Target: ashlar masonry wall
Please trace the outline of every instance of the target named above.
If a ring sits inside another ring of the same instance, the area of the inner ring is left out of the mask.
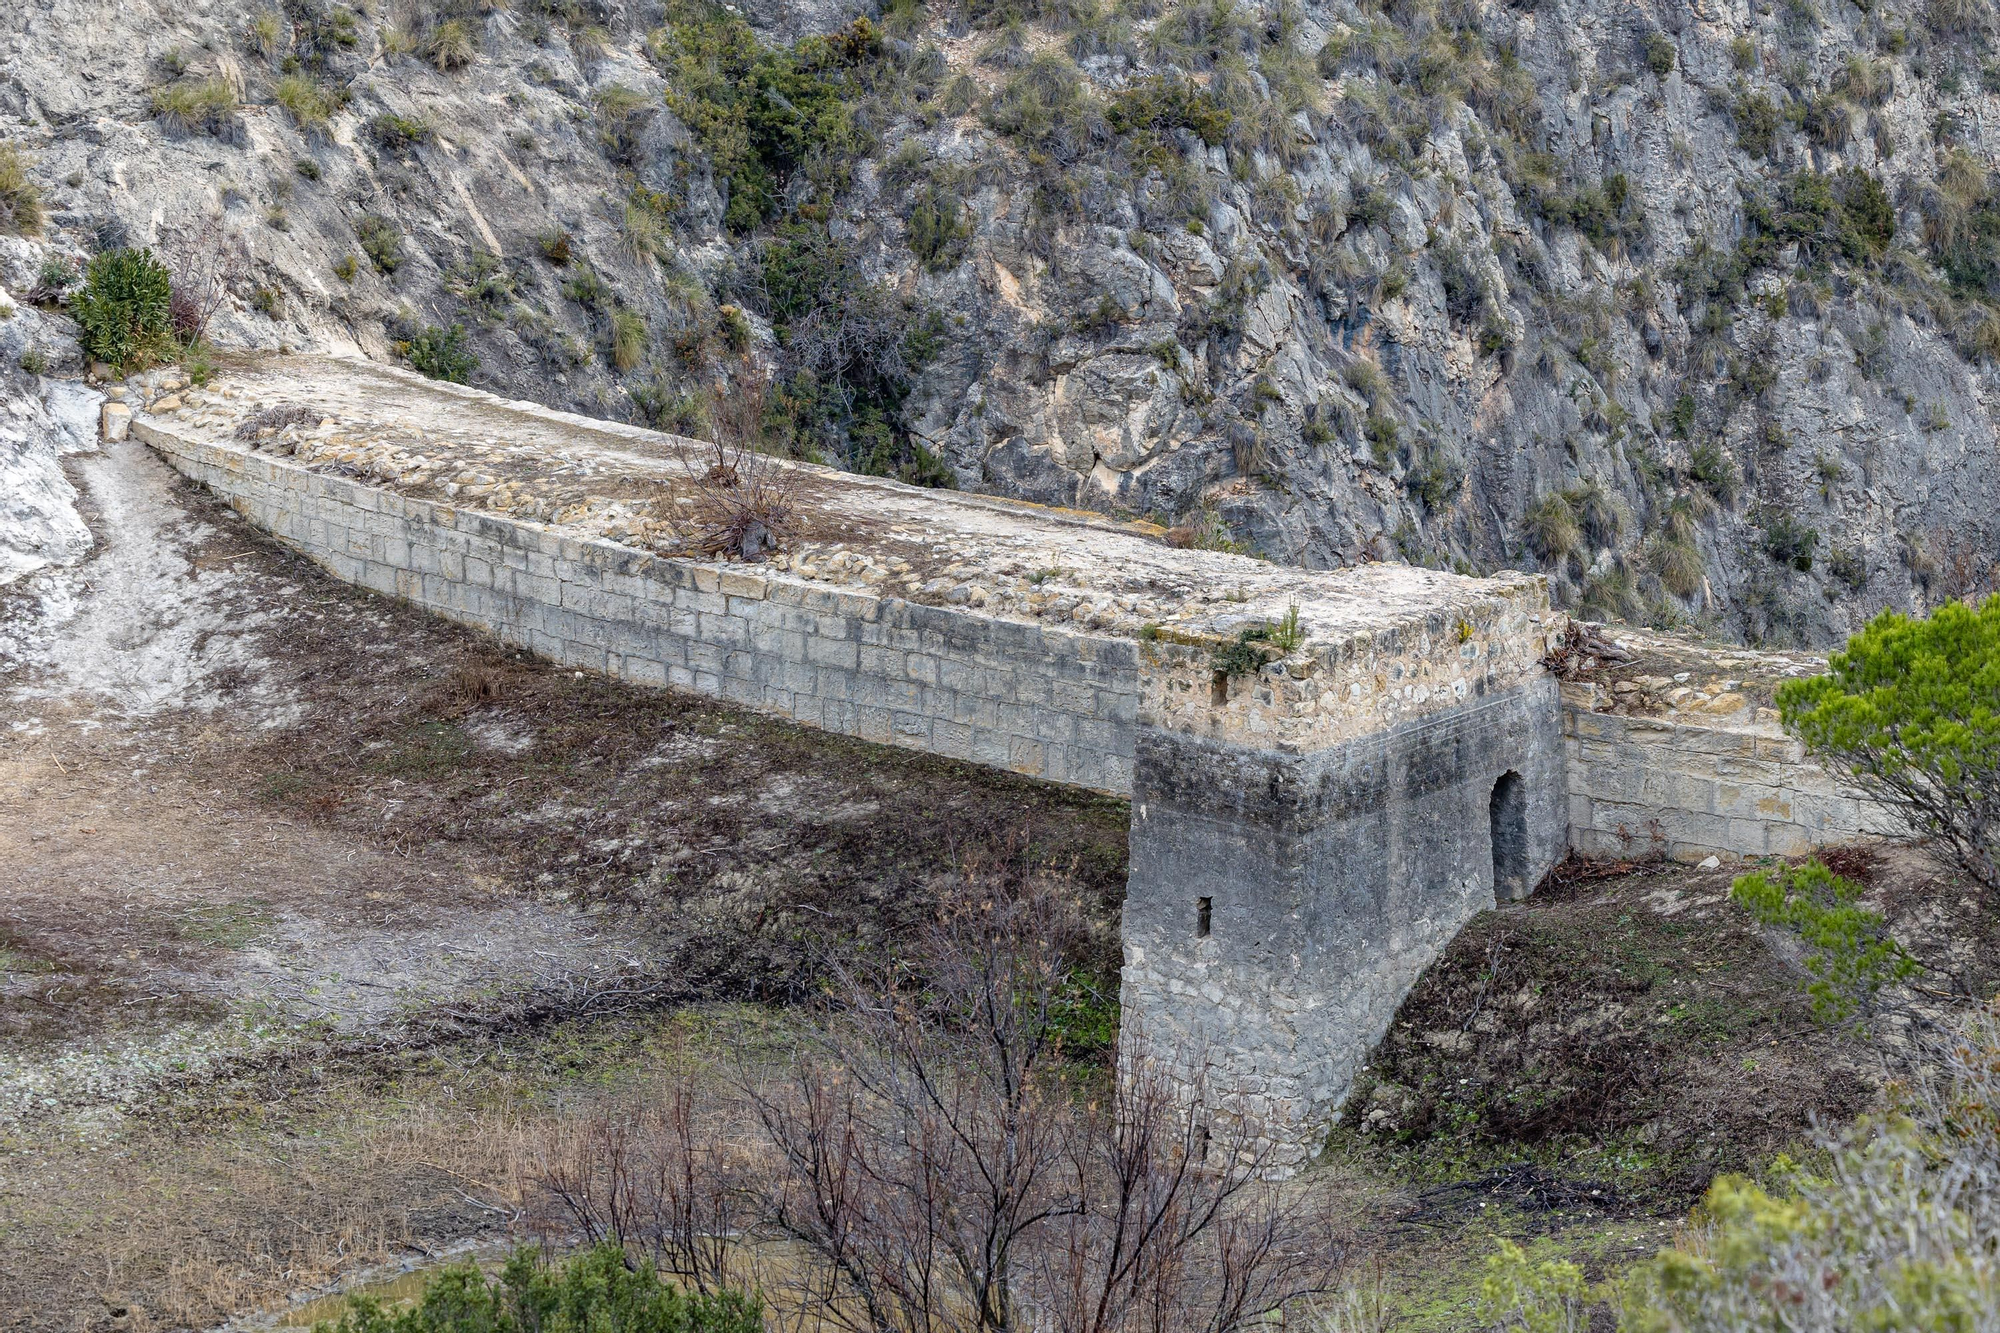
[[[365,483],[233,442],[227,426],[140,415],[132,431],[260,527],[349,581],[482,629],[552,660],[644,684],[678,686],[821,728],[1134,798],[1134,813],[1122,997],[1131,1027],[1163,1049],[1201,1050],[1215,1092],[1255,1149],[1282,1166],[1306,1159],[1409,984],[1474,911],[1525,892],[1562,851],[1560,747],[1553,683],[1538,665],[1554,625],[1543,579],[1521,575],[1479,580],[1396,566],[1316,575],[1234,557],[1215,562],[1215,579],[1285,579],[1314,637],[1262,666],[1231,675],[1215,668],[1217,645],[1272,615],[1192,582],[1180,596],[1218,607],[1215,628],[1098,634],[809,580],[770,567],[676,559]],[[924,499],[937,532],[977,527],[955,500]]]
[[[1775,700],[1784,682],[1824,673],[1825,658],[1801,651],[1767,651],[1619,627],[1612,634],[1622,660],[1600,660],[1561,686],[1570,847],[1582,855],[1620,857],[1663,855],[1685,861],[1809,855],[1814,849],[1896,834],[1895,821],[1861,792],[1836,778],[1783,730]]]
[[[1135,643],[825,587],[749,565],[727,569],[658,557],[610,542],[576,540],[538,527],[409,497],[241,449],[192,440],[142,419],[132,431],[254,523],[349,581],[478,628],[558,662],[649,685],[673,685],[839,733],[925,751],[1118,795],[1131,792],[1138,698]]]

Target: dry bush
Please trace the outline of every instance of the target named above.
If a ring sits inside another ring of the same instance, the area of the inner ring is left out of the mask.
[[[532,1159],[536,1228],[542,1232],[575,1231],[592,1247],[607,1241],[650,1256],[658,1270],[705,1294],[719,1293],[745,1274],[736,1236],[747,1222],[749,1155],[736,1141],[723,1113],[699,1105],[694,1081],[684,1066],[641,1105],[553,1121],[541,1134]]]
[[[241,238],[225,232],[221,219],[210,217],[170,232],[161,245],[162,256],[171,276],[169,316],[175,336],[185,345],[201,342],[212,319],[227,302],[231,289],[245,283],[251,268]]]
[[[1037,885],[1016,891],[971,879],[951,892],[936,921],[903,956],[827,960],[828,1000],[781,1070],[742,1065],[738,1089],[747,1118],[703,1111],[685,1082],[642,1112],[563,1129],[548,1142],[538,1174],[543,1218],[652,1254],[662,1268],[705,1290],[754,1278],[780,1327],[878,1333],[986,1333],[1031,1327],[1057,1333],[1220,1333],[1246,1327],[1331,1281],[1339,1253],[1311,1192],[1265,1181],[1246,1121],[1194,1079],[1169,1078],[1167,1068],[1202,1068],[1201,1059],[1135,1060],[1123,1079],[1067,1058],[1062,1017],[1076,980],[1065,961],[1085,943],[1084,914],[1063,896]]]
[[[754,559],[784,545],[795,531],[799,505],[799,474],[795,468],[755,451],[746,443],[729,444],[718,440],[699,450],[686,451],[680,458],[695,499],[685,523],[684,547],[703,556]]]
[[[453,674],[450,692],[456,701],[468,705],[476,705],[497,702],[504,694],[504,678],[502,674],[488,667],[474,664],[461,666]]]

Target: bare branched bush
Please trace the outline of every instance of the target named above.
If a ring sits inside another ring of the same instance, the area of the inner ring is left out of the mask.
[[[227,234],[220,218],[209,217],[169,233],[160,248],[171,277],[169,316],[174,334],[184,345],[201,342],[215,314],[227,303],[231,289],[248,281],[251,267],[240,237]]]
[[[1246,1130],[1206,1093],[1200,1079],[1168,1076],[1203,1061],[1133,1061],[1123,1079],[1070,1058],[1062,1032],[1077,980],[1066,960],[1088,950],[1084,912],[1063,894],[1038,885],[1014,891],[970,878],[949,888],[937,919],[904,954],[828,960],[825,1004],[781,1066],[742,1064],[740,1120],[706,1113],[685,1081],[644,1111],[552,1128],[538,1160],[542,1219],[650,1255],[661,1269],[704,1291],[753,1276],[779,1326],[875,1333],[1227,1333],[1328,1284],[1340,1251],[1317,1230],[1309,1193],[1264,1181]]]
[[[715,1122],[702,1117],[692,1080],[682,1071],[655,1102],[623,1115],[604,1111],[587,1120],[555,1120],[538,1148],[534,1173],[545,1230],[550,1222],[566,1223],[593,1246],[609,1242],[650,1257],[659,1271],[706,1295],[728,1288],[733,1248],[749,1201],[744,1157],[730,1148]]]
[[[799,505],[797,470],[757,451],[744,442],[726,443],[719,440],[682,455],[682,464],[693,491],[694,503],[686,518],[684,544],[688,550],[705,556],[753,559],[782,546],[794,532]]]

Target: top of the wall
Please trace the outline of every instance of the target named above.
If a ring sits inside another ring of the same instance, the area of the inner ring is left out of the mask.
[[[1657,719],[1661,724],[1724,729],[1780,737],[1784,734],[1775,707],[1775,691],[1784,681],[1823,674],[1827,669],[1827,658],[1803,651],[1780,652],[1755,650],[1736,645],[1705,642],[1690,636],[1663,634],[1618,625],[1594,627],[1602,638],[1622,650],[1626,660],[1592,657],[1564,682],[1565,695],[1578,707],[1619,716]]]
[[[979,607],[987,616],[1050,623],[1104,635],[1198,643],[1279,618],[1296,603],[1308,658],[1339,658],[1387,633],[1435,634],[1440,626],[1492,623],[1496,615],[1535,617],[1548,607],[1543,578],[1511,572],[1473,579],[1404,565],[1373,564],[1336,571],[1301,570],[1227,552],[1175,547],[1157,526],[988,497],[925,489],[803,464],[783,464],[793,479],[799,513],[796,536],[767,563],[794,576],[923,603]],[[151,413],[173,415],[176,435],[284,454],[310,469],[332,471],[416,497],[688,559],[700,478],[714,462],[713,446],[681,437],[568,414],[362,361],[323,357],[285,356],[230,360],[207,387],[148,399]]]

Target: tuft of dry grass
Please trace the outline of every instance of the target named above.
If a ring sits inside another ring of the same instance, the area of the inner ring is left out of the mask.
[[[305,74],[289,74],[277,80],[272,89],[273,100],[285,110],[300,131],[309,134],[325,134],[333,114],[341,105],[339,93]]]
[[[440,23],[431,33],[425,44],[425,55],[439,71],[449,73],[466,68],[476,60],[476,46],[471,26],[463,20],[454,18]]]
[[[34,237],[40,233],[45,217],[39,187],[28,177],[26,160],[11,144],[0,144],[0,233]]]
[[[151,101],[154,115],[171,129],[181,132],[216,132],[237,107],[237,97],[227,82],[218,76],[205,79],[184,79],[154,90]]]

